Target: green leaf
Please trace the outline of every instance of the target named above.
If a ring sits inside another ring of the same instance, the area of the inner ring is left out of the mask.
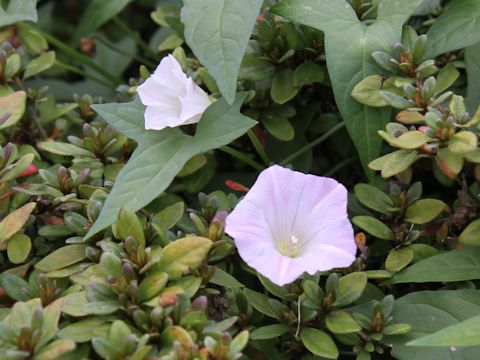
[[[189,136],[184,134],[178,129],[169,128],[161,131],[144,130],[144,107],[138,100],[133,103],[96,105],[92,107],[116,129],[136,141],[139,145],[126,165],[117,176],[115,184],[106,201],[99,217],[86,236],[88,238],[115,222],[120,208],[126,205],[133,211],[138,211],[149,203],[166,189],[177,174],[191,157],[222,146],[229,143],[245,133],[250,128],[257,123],[238,112],[246,94],[241,94],[231,107],[223,100],[219,100],[210,106],[203,115],[197,127],[195,136]]]
[[[65,314],[76,317],[86,316],[85,307],[88,303],[85,291],[81,291],[79,292],[72,293],[62,297],[65,302],[63,306],[62,310]]]
[[[35,156],[33,153],[28,153],[20,158],[20,159],[13,164],[9,166],[10,170],[3,175],[0,179],[0,183],[3,182],[9,181],[15,179],[21,175],[28,167],[33,161]]]
[[[405,270],[400,272],[393,277],[393,283],[403,283],[446,282],[472,280],[480,279],[480,248],[474,247],[466,247],[468,248],[454,250],[427,258],[416,263],[410,266]]]
[[[86,257],[85,253],[86,245],[75,244],[65,246],[54,251],[35,264],[35,268],[43,272],[48,272],[64,268],[68,266],[84,260]]]
[[[29,284],[19,276],[3,272],[0,276],[0,282],[1,286],[12,299],[19,301],[27,301],[31,298],[25,293],[29,290]]]
[[[442,348],[434,347],[424,348],[408,346],[409,342],[426,336],[476,316],[480,313],[480,290],[457,290],[453,291],[424,291],[411,293],[396,300],[394,310],[392,315],[396,323],[406,323],[412,327],[412,331],[404,335],[390,336],[384,340],[392,345],[392,356],[397,359],[420,360],[457,359],[466,360],[477,360],[480,351],[480,347],[460,348],[453,349],[449,347]],[[450,332],[450,336],[455,336],[455,332]]]
[[[360,103],[368,106],[375,107],[384,107],[388,106],[388,104],[381,95],[380,91],[383,87],[384,79],[381,75],[369,75],[359,82],[353,89],[351,94],[354,99]]]
[[[290,69],[284,69],[276,74],[272,81],[271,92],[271,96],[274,101],[279,104],[283,104],[294,98],[298,94],[299,88],[294,85],[294,72]]]
[[[189,160],[187,162],[180,172],[176,175],[179,177],[185,177],[193,174],[199,170],[207,164],[207,158],[204,154],[200,154],[193,157]]]
[[[440,93],[448,89],[457,79],[460,75],[460,73],[455,67],[452,63],[448,63],[445,67],[442,68],[436,78],[436,84],[435,93]]]
[[[375,187],[371,185],[365,184],[357,184],[354,189],[355,194],[358,200],[364,205],[369,208],[382,213],[388,213],[393,206],[393,200],[387,194]]]
[[[368,26],[359,21],[355,12],[346,0],[284,0],[272,8],[272,12],[289,19],[322,30],[325,34],[327,64],[337,104],[351,136],[359,153],[365,171],[369,176],[373,175],[366,165],[379,156],[382,142],[376,131],[383,129],[391,115],[391,108],[371,108],[357,102],[351,95],[353,88],[363,79],[370,75],[383,72],[370,55],[375,51],[391,52],[393,44],[400,42],[403,24],[423,0],[407,0],[403,1],[389,0],[383,0],[378,8],[378,18],[372,25]]]
[[[159,294],[164,288],[167,283],[168,279],[168,275],[163,272],[156,272],[151,274],[150,274],[139,284],[138,289],[136,295],[136,299],[137,303],[145,302],[153,298]]]
[[[10,261],[15,264],[20,264],[24,262],[27,258],[31,250],[32,246],[31,240],[27,235],[23,234],[17,234],[12,236],[8,242],[7,247],[7,254]]]
[[[342,334],[353,333],[361,330],[361,326],[357,323],[350,313],[343,311],[333,311],[326,316],[326,325],[329,330],[335,334]]]
[[[250,339],[253,340],[265,340],[277,338],[288,332],[289,328],[287,325],[281,324],[276,324],[272,325],[269,325],[258,328],[251,332]]]
[[[470,131],[460,131],[452,136],[449,141],[448,147],[451,152],[455,154],[463,154],[475,151],[477,148],[478,142],[477,135]]]
[[[60,339],[54,341],[50,343],[46,346],[41,349],[38,354],[34,355],[36,360],[54,360],[59,359],[60,356],[73,350],[77,347],[74,341],[67,339]]]
[[[20,231],[27,221],[30,215],[35,208],[37,203],[31,202],[12,212],[7,215],[0,223],[0,243],[8,240],[15,234]]]
[[[273,77],[275,74],[275,67],[272,63],[267,60],[260,58],[255,50],[252,46],[249,46],[246,51],[246,53],[242,61],[238,76],[239,80],[243,80],[258,81],[267,79]]]
[[[329,359],[337,359],[339,355],[339,351],[335,343],[329,335],[322,331],[317,329],[311,328],[304,328],[302,331],[300,336],[303,343],[308,350],[314,354],[321,357]]]
[[[398,148],[403,149],[417,149],[421,147],[431,139],[422,132],[416,130],[407,132],[403,134],[398,137],[394,137],[382,130],[378,133],[383,139],[391,145]]]
[[[131,211],[127,205],[120,210],[118,217],[117,226],[117,231],[120,238],[125,240],[128,236],[132,236],[135,240],[139,247],[143,249],[145,248],[145,239],[144,234],[143,227],[135,212]]]
[[[385,267],[389,272],[394,273],[398,272],[407,266],[414,258],[414,254],[413,250],[407,247],[401,249],[390,252],[385,262]]]
[[[37,17],[36,6],[37,0],[10,0],[6,9],[0,5],[0,27],[4,27],[8,25],[23,21],[30,21],[37,22]]]
[[[261,313],[266,315],[272,318],[277,318],[277,316],[269,304],[269,298],[265,295],[261,293],[245,288],[244,287],[243,291],[246,298],[249,304],[255,309]]]
[[[227,288],[240,288],[245,286],[240,282],[233,276],[221,269],[217,267],[215,270],[214,274],[210,280],[209,281],[210,283],[218,285]]]
[[[293,83],[294,86],[299,87],[313,83],[322,82],[324,79],[324,74],[323,67],[316,63],[311,61],[306,61],[296,68],[294,72]]]
[[[411,150],[401,149],[403,150],[398,150],[383,156],[369,163],[369,167],[374,170],[381,171],[382,178],[388,178],[397,174],[401,173],[414,163],[417,159],[417,151]]]
[[[123,10],[132,0],[111,0],[107,1],[101,0],[92,0],[81,17],[73,37],[73,43],[77,44],[82,37],[88,36]]]
[[[184,202],[177,202],[177,203],[167,207],[158,213],[153,216],[151,220],[151,224],[160,237],[165,241],[169,241],[168,240],[165,233],[179,222],[183,215],[184,211]]]
[[[437,18],[427,33],[428,42],[426,52],[423,58],[434,58],[440,54],[471,46],[480,42],[480,3],[476,0],[458,0],[450,3],[443,14]]]
[[[397,109],[403,110],[413,106],[413,104],[402,96],[396,94],[390,91],[385,90],[381,90],[380,92],[380,96],[391,106]]]
[[[380,239],[389,240],[394,240],[395,236],[391,229],[382,222],[374,217],[361,215],[362,216],[357,216],[352,219],[352,221],[354,224],[370,234]]]
[[[472,114],[475,113],[480,105],[480,83],[476,79],[480,78],[480,44],[479,44],[466,48],[464,56],[467,75],[467,95],[465,99],[468,111]]]
[[[333,305],[339,307],[344,306],[350,304],[359,298],[362,294],[364,290],[367,283],[367,275],[362,272],[355,272],[342,277],[339,279],[338,286],[335,297],[335,301]]]
[[[435,199],[422,199],[415,202],[407,208],[405,216],[405,221],[415,224],[423,224],[427,223],[437,217],[447,206],[443,201]]]
[[[262,122],[270,134],[281,141],[290,141],[294,138],[295,134],[294,128],[288,119],[275,116],[271,114],[264,117]]]
[[[22,117],[25,112],[26,106],[26,93],[23,91],[18,91],[8,95],[0,97],[0,119],[3,119],[0,123],[0,129],[4,129],[17,123]]]
[[[480,346],[480,315],[479,315],[454,325],[449,326],[431,335],[423,337],[408,343],[407,346],[436,347],[459,347]]]
[[[244,349],[248,342],[249,336],[249,331],[247,330],[243,330],[233,338],[232,342],[230,343],[230,347],[229,354],[237,354],[241,352]]]
[[[102,301],[90,302],[85,305],[84,304],[83,310],[86,315],[108,315],[113,313],[119,309],[120,305],[118,301],[116,300],[108,300],[106,301]]]
[[[42,72],[47,70],[53,66],[55,61],[55,51],[49,51],[44,53],[43,53],[38,57],[29,62],[26,66],[23,78],[26,79],[36,75]]]
[[[222,94],[230,105],[234,102],[238,75],[242,59],[245,52],[263,0],[245,0],[241,2],[230,0],[185,0],[181,15],[181,19],[185,27],[184,35],[187,43],[197,57],[216,81]]]
[[[195,269],[202,264],[205,260],[212,246],[212,241],[209,239],[201,237],[195,237],[187,237],[173,241],[162,250],[161,258],[155,267],[168,273],[171,278],[177,278],[184,273]]]
[[[96,330],[104,323],[105,323],[105,319],[95,317],[84,319],[66,326],[58,332],[58,337],[65,339],[69,339],[79,343],[89,342],[94,336]]]
[[[37,145],[39,149],[48,152],[59,155],[66,156],[83,156],[88,157],[95,158],[95,155],[91,152],[87,150],[72,144],[68,143],[59,142],[53,141],[44,141],[46,142],[41,142]]]
[[[466,227],[462,232],[459,237],[459,242],[465,245],[470,246],[468,245],[475,246],[480,246],[480,220],[475,220]]]

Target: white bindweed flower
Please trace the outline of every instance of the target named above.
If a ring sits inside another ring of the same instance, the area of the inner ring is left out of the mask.
[[[146,105],[145,116],[145,128],[148,130],[161,130],[167,127],[175,127],[190,124],[197,123],[206,109],[212,102],[206,92],[199,87],[194,81],[183,72],[180,65],[172,55],[168,55],[167,57],[163,58],[154,73],[141,85],[136,89],[143,104]]]
[[[249,265],[276,284],[280,286],[293,282],[305,272],[312,275],[318,272],[350,266],[355,259],[356,248],[352,226],[347,216],[347,191],[344,186],[331,178],[308,175],[275,165],[263,171],[253,186],[226,219],[226,233],[233,237],[240,256]]]

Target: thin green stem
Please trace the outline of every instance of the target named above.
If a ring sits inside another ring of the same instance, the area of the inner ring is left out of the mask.
[[[354,157],[343,160],[327,172],[324,175],[324,176],[329,177],[333,176],[335,174],[343,168],[348,165],[354,162],[355,162],[356,158]]]
[[[223,146],[218,149],[232,156],[246,164],[259,171],[263,171],[264,167],[255,161],[251,159],[242,153],[228,146]]]
[[[263,147],[258,138],[255,134],[252,129],[247,130],[247,134],[251,141],[254,147],[258,154],[262,159],[262,161],[266,164],[264,165],[269,165],[271,162]]]
[[[146,66],[151,68],[155,68],[156,64],[153,62],[135,54],[130,53],[120,48],[115,44],[100,36],[94,35],[93,38],[94,38],[102,43],[114,51],[118,53],[132,58]]]
[[[283,167],[291,163],[292,161],[305,152],[315,147],[320,144],[326,140],[331,136],[341,129],[345,127],[345,123],[341,122],[335,126],[326,133],[312,142],[306,145],[285,159],[280,163]]]
[[[130,28],[128,24],[123,21],[117,16],[115,16],[112,20],[118,27],[128,35],[136,42],[138,46],[144,50],[148,56],[152,58],[156,58],[157,56],[146,42],[144,42],[142,38],[134,31]]]
[[[110,81],[112,85],[116,86],[122,83],[122,79],[112,74],[99,65],[94,62],[88,57],[80,53],[70,46],[60,40],[49,34],[33,26],[25,24],[21,25],[34,30],[44,37],[50,44],[69,56],[89,67],[96,71],[99,74],[103,76]]]
[[[92,80],[98,83],[114,90],[115,90],[115,86],[112,84],[102,79],[88,73],[78,68],[68,64],[66,64],[58,60],[55,60],[55,65],[66,70]]]

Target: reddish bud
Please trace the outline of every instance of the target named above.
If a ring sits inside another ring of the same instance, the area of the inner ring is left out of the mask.
[[[249,190],[249,188],[248,188],[242,184],[234,181],[232,180],[226,180],[225,183],[228,188],[234,191],[248,192]]]
[[[424,133],[425,133],[430,129],[432,129],[428,126],[421,126],[417,129],[420,131]]]
[[[34,164],[30,164],[27,168],[27,169],[23,171],[20,175],[20,177],[26,177],[37,174],[38,172],[38,166],[37,168]]]

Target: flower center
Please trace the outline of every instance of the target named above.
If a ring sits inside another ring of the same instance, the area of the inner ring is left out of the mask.
[[[290,233],[288,237],[277,245],[277,249],[282,255],[293,258],[297,257],[300,255],[299,248],[299,239],[297,238],[295,234]]]

